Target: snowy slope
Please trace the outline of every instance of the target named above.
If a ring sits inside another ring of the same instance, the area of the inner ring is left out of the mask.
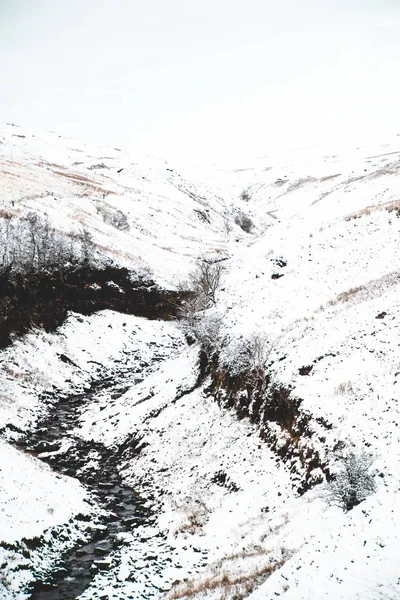
[[[75,139],[66,139],[51,133],[40,134],[9,125],[1,125],[0,130],[0,209],[14,216],[25,216],[31,211],[48,214],[51,222],[62,232],[75,233],[85,228],[93,235],[99,257],[107,257],[138,272],[154,273],[158,282],[172,286],[185,277],[197,257],[204,252],[225,253],[232,237],[227,231],[229,223],[236,237],[245,235],[233,219],[239,213],[235,202],[214,193],[203,182],[195,185],[163,160],[151,157],[140,157],[137,162],[117,148],[91,148]]]
[[[213,312],[221,322],[226,354],[235,362],[235,348],[252,333],[262,335],[268,347],[268,372],[274,382],[290,390],[310,428],[295,443],[315,454],[333,472],[339,468],[342,449],[370,453],[376,491],[348,513],[329,503],[329,486],[324,482],[299,495],[298,486],[304,474],[296,454],[289,463],[259,435],[259,426],[238,418],[233,410],[218,405],[209,391],[210,379],[199,382],[198,345],[187,347],[180,326],[105,311],[87,318],[73,313],[57,333],[32,332],[2,352],[0,422],[5,439],[12,439],[53,406],[50,389],[65,395],[86,389],[94,379],[112,375],[119,387],[101,390],[82,405],[72,437],[110,448],[125,448],[130,439],[140,439],[143,448],[138,456],[122,452],[119,468],[125,482],[142,493],[153,507],[156,521],[125,531],[122,546],[112,553],[112,568],[97,574],[80,598],[183,598],[320,599],[341,600],[395,598],[400,594],[400,418],[399,409],[400,355],[399,316],[400,142],[361,148],[342,155],[311,149],[265,159],[231,170],[191,170],[184,178],[155,158],[136,165],[120,151],[109,149],[102,154],[52,135],[36,136],[9,127],[2,130],[2,202],[6,211],[42,210],[60,227],[70,231],[80,221],[90,230],[102,252],[135,269],[148,264],[160,281],[172,286],[189,271],[196,257],[205,253],[226,256],[224,277]],[[74,505],[40,520],[39,531],[66,521],[79,507],[85,492],[71,482]],[[122,232],[106,222],[97,207],[107,205],[125,212],[131,229]],[[251,217],[256,227],[248,235],[234,222],[239,210]],[[55,484],[47,470],[31,473],[51,489]],[[6,485],[3,503],[9,507],[18,484]],[[4,531],[9,531],[16,516],[8,509],[3,517]],[[33,525],[21,508],[21,527],[29,536]],[[2,444],[2,456],[13,462],[16,451]],[[288,440],[288,433],[271,423],[278,440]],[[199,219],[197,210],[214,216]],[[74,364],[59,358],[66,355]]]
[[[397,183],[400,166],[400,135],[394,135],[391,139],[381,142],[365,143],[356,148],[343,148],[327,144],[259,158],[251,164],[239,163],[235,168],[215,169],[206,179],[216,187],[229,188],[238,198],[244,190],[250,200],[250,204],[258,208],[259,217],[274,219],[296,218],[321,222],[364,209],[368,206],[382,205],[399,200]]]

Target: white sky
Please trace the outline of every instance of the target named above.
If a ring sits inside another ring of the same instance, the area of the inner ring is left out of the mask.
[[[400,132],[400,0],[0,0],[0,121],[12,121],[22,126],[53,130],[63,134],[183,161],[214,161],[263,155],[275,148],[304,146],[337,138],[356,139],[360,136]]]

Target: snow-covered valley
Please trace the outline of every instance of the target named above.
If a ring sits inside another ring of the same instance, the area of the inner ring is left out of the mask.
[[[159,294],[146,317],[135,304],[117,300],[128,292],[112,280],[83,282],[79,297],[88,297],[89,306],[75,303],[52,327],[42,328],[45,303],[31,311],[28,331],[10,335],[0,352],[0,597],[6,600],[43,599],[118,600],[160,598],[339,600],[398,598],[400,594],[400,324],[400,138],[342,153],[313,148],[226,169],[178,169],[154,157],[135,161],[116,148],[89,148],[80,142],[3,125],[0,129],[0,209],[3,262],[7,259],[6,224],[31,222],[35,213],[62,237],[77,239],[83,231],[90,233],[92,263],[97,268],[126,268],[139,292]],[[222,267],[212,302],[193,313],[190,294],[199,257]],[[2,308],[12,314],[9,288],[0,280]],[[103,288],[114,293],[104,306]],[[344,481],[343,474],[355,465],[356,472]],[[347,495],[354,483],[356,496]]]

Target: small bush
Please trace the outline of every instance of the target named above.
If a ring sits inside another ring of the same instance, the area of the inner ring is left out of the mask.
[[[200,344],[202,348],[210,358],[219,351],[222,344],[221,327],[222,327],[221,318],[219,315],[210,315],[206,314],[192,321],[190,328],[190,332],[197,340]]]
[[[370,495],[376,491],[376,484],[373,476],[370,471],[374,458],[364,452],[356,453],[352,451],[341,457],[341,468],[329,484],[328,493],[328,502],[333,505],[340,506],[343,510],[347,511],[358,505]]]
[[[97,212],[102,216],[103,220],[106,224],[110,225],[116,229],[122,231],[129,231],[130,227],[128,219],[125,213],[119,209],[113,207],[107,204],[97,203],[96,208]]]
[[[347,381],[339,384],[339,386],[335,388],[335,394],[339,395],[354,394],[354,390],[351,381]]]
[[[205,503],[201,500],[196,498],[186,498],[184,502],[180,507],[180,511],[183,517],[182,521],[176,529],[174,534],[186,534],[193,535],[201,533],[205,524],[206,524],[208,517],[208,510]]]
[[[219,361],[221,368],[227,372],[230,376],[235,377],[239,376],[248,383],[255,383],[256,381],[264,379],[266,363],[272,350],[272,345],[264,334],[258,332],[232,341],[224,346],[220,354]]]
[[[241,192],[240,196],[241,200],[245,201],[246,202],[250,201],[251,197],[251,195],[249,189],[245,189]]]

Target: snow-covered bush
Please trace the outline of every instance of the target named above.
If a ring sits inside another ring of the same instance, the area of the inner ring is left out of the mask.
[[[176,528],[175,531],[175,535],[180,534],[187,534],[192,535],[200,533],[207,521],[209,512],[205,503],[200,498],[187,497],[179,509],[182,515],[182,520]]]
[[[119,209],[113,207],[105,204],[97,203],[96,208],[97,212],[102,216],[103,220],[106,224],[110,225],[116,229],[122,231],[129,231],[130,227],[129,223],[128,218],[124,212]]]
[[[266,363],[269,355],[272,349],[272,345],[264,334],[259,332],[253,332],[252,334],[235,339],[226,344],[221,350],[219,357],[219,361],[221,368],[233,377],[239,376],[246,379],[247,382],[251,383],[264,378]]]
[[[333,480],[329,482],[327,499],[330,504],[342,507],[345,511],[350,510],[362,502],[368,496],[376,491],[376,483],[373,474],[371,474],[371,467],[374,461],[373,457],[363,451],[357,453],[351,450],[341,458],[341,467],[337,474],[335,474]]]
[[[210,357],[219,352],[223,342],[221,331],[221,317],[217,314],[208,314],[206,313],[192,323],[191,328],[191,333],[199,342],[202,348],[207,354]]]

